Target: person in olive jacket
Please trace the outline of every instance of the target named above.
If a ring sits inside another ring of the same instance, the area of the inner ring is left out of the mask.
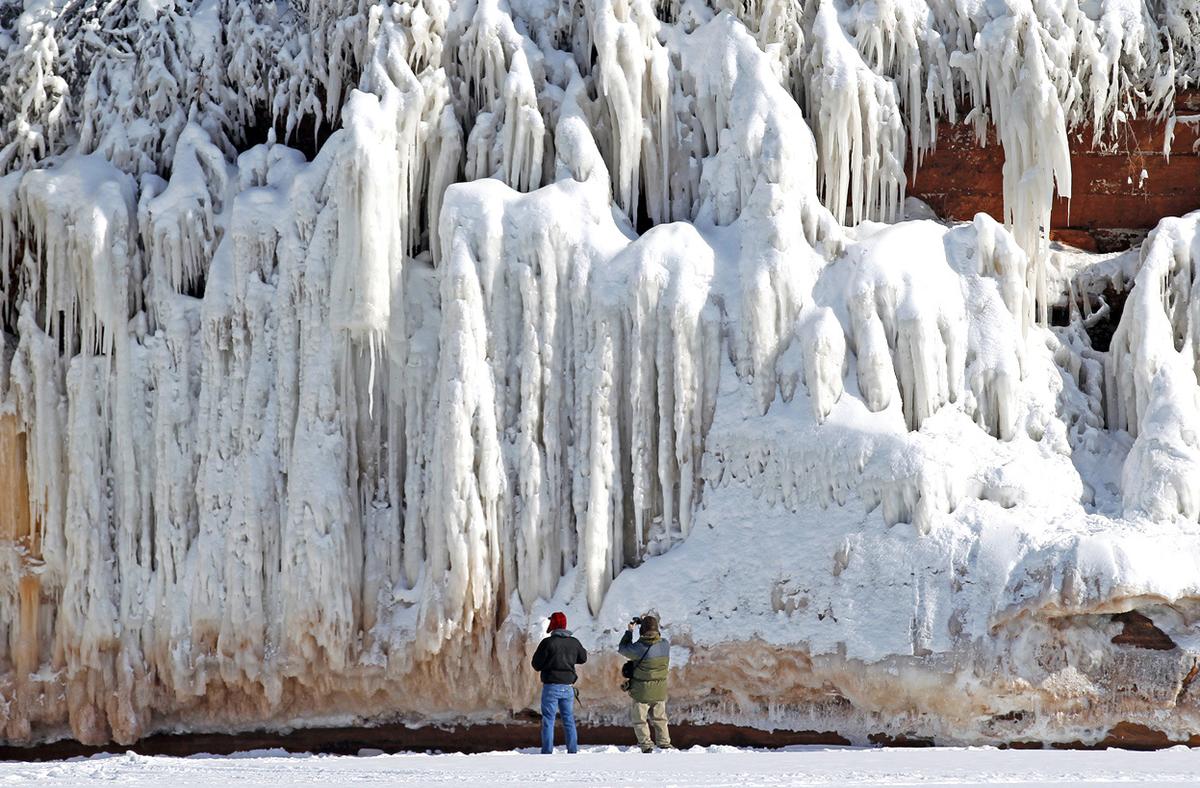
[[[531,660],[532,667],[540,672],[543,685],[541,700],[541,752],[547,754],[553,753],[554,725],[557,714],[561,714],[564,728],[568,753],[577,753],[578,741],[573,709],[575,694],[573,685],[577,680],[575,666],[587,662],[587,652],[579,641],[566,629],[567,621],[564,612],[556,612],[551,615],[547,630],[550,634],[541,640]]]
[[[633,674],[629,680],[629,692],[632,698],[631,721],[638,745],[645,754],[653,751],[647,717],[654,730],[654,738],[661,749],[672,749],[666,712],[667,686],[670,643],[661,637],[657,616],[645,615],[629,624],[618,646],[619,654],[634,663]],[[635,643],[631,635],[635,626],[640,626],[640,637]]]

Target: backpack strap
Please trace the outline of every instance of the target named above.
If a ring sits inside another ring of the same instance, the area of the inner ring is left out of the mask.
[[[653,645],[652,643],[648,643],[645,650],[642,655],[635,664],[631,672],[632,673],[636,673],[636,671],[640,666],[648,654]]]

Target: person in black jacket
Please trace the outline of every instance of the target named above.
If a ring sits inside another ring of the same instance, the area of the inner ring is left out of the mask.
[[[541,640],[533,656],[531,663],[534,669],[540,671],[543,688],[541,699],[541,752],[547,754],[553,753],[554,724],[557,714],[562,715],[568,753],[577,753],[578,743],[573,710],[575,696],[573,685],[577,679],[575,665],[586,663],[587,653],[583,646],[566,628],[567,621],[564,612],[554,612],[551,617],[547,630],[550,634]]]

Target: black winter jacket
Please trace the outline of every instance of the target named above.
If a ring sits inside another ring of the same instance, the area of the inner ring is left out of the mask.
[[[573,637],[570,631],[563,629],[556,629],[539,643],[531,661],[532,667],[541,672],[541,679],[544,684],[573,684],[578,680],[574,665],[586,663],[587,652],[579,641]]]

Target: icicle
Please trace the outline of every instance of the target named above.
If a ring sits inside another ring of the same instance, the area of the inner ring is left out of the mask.
[[[1139,268],[1120,322],[1112,338],[1106,369],[1107,419],[1110,428],[1126,430],[1136,438],[1123,467],[1121,487],[1125,510],[1128,516],[1143,514],[1152,518],[1168,518],[1180,515],[1194,521],[1200,518],[1200,448],[1196,443],[1200,405],[1200,277],[1195,276],[1199,216],[1192,214],[1181,219],[1165,219],[1143,244]]]
[[[804,382],[808,389],[815,418],[820,422],[824,421],[843,394],[843,380],[846,345],[843,331],[832,311],[826,307],[815,312],[805,320],[798,338],[804,348]]]
[[[527,191],[537,188],[540,184],[542,169],[544,126],[541,115],[537,107],[536,96],[531,76],[523,53],[519,50],[514,54],[504,89],[504,113],[501,122],[501,146],[503,153],[501,172],[504,181],[520,191]]]
[[[469,251],[461,244],[454,245],[441,275],[443,320],[439,340],[438,401],[441,405],[432,437],[428,550],[426,572],[426,606],[421,613],[425,629],[442,637],[472,629],[476,615],[486,621],[495,595],[490,583],[496,578],[499,558],[497,504],[505,480],[494,418],[493,389],[486,356],[487,338],[480,285]],[[419,645],[430,650],[437,642]]]
[[[822,0],[816,14],[806,68],[809,72],[807,97],[809,117],[815,119],[825,203],[839,222],[846,220],[848,206],[850,223],[855,224],[864,219],[888,221],[898,218],[904,200],[905,182],[903,167],[905,136],[895,86],[870,70],[863,62],[837,21],[834,5],[830,0]]]

